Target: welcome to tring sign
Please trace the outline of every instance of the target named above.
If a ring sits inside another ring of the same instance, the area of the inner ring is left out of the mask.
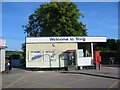
[[[31,43],[44,42],[106,42],[106,37],[27,37],[26,39],[26,43]]]

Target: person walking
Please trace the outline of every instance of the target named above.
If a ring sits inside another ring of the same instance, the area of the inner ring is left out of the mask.
[[[10,69],[10,63],[8,61],[6,64],[6,72],[9,73]]]
[[[98,68],[100,71],[101,67],[101,56],[98,56],[97,58],[98,64]]]

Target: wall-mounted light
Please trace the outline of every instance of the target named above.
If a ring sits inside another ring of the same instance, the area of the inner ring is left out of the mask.
[[[55,47],[55,43],[52,43],[52,46]]]

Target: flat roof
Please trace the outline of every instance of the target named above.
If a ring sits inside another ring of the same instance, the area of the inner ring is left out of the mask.
[[[77,36],[79,37],[75,36],[77,37],[26,37],[26,43],[40,43],[45,42],[43,43],[54,42],[106,42],[107,38],[106,40],[106,37],[90,37],[86,36],[87,37],[81,37]]]

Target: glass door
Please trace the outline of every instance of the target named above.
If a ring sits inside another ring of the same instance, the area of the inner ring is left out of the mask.
[[[75,52],[68,52],[68,65],[76,65],[75,56]]]

